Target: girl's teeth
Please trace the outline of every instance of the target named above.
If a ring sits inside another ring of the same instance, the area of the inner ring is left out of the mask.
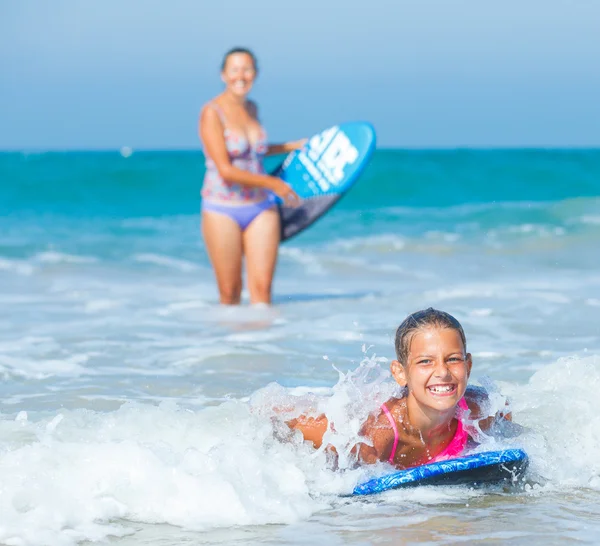
[[[454,388],[451,386],[436,386],[434,387],[429,387],[430,390],[434,392],[449,392]]]

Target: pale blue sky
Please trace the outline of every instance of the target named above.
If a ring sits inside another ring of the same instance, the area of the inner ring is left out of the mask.
[[[314,133],[334,123],[358,119],[371,121],[376,127],[380,147],[600,146],[600,0],[507,0],[492,2],[477,0],[371,0],[303,0],[299,2],[264,0],[106,0],[93,2],[77,0],[0,0],[0,149],[89,149],[122,147],[165,149],[198,147],[196,119],[202,103],[220,92],[219,66],[223,52],[236,44],[254,49],[262,69],[254,93],[272,140],[293,139]]]

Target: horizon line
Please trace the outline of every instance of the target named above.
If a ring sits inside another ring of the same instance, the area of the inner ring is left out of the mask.
[[[425,152],[448,151],[600,151],[600,144],[587,146],[573,145],[504,145],[482,146],[467,145],[447,146],[377,146],[375,151],[406,151]],[[123,146],[119,147],[62,148],[0,148],[0,154],[13,154],[17,153],[26,154],[61,153],[119,153],[126,158],[135,153],[173,153],[177,152],[198,153],[204,155],[201,148],[189,147],[166,147],[162,148],[146,147],[135,148],[130,146]]]

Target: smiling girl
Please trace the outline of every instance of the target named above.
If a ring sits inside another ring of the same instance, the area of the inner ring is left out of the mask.
[[[470,431],[488,429],[495,418],[481,415],[487,396],[482,389],[466,389],[472,366],[472,359],[466,348],[466,338],[462,327],[456,319],[447,313],[430,308],[410,314],[396,330],[395,345],[397,359],[391,363],[391,373],[396,382],[405,389],[402,397],[388,399],[377,412],[371,414],[362,426],[360,434],[363,440],[354,447],[353,452],[361,463],[389,462],[400,469],[459,456],[465,450],[470,436],[465,423],[468,416]],[[300,416],[287,422],[289,427],[302,433],[304,439],[312,442],[315,448],[321,447],[327,429],[335,430],[335,424],[329,421],[326,415],[315,417]],[[510,414],[497,416],[510,420]]]

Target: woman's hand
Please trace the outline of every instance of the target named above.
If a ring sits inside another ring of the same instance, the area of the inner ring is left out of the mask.
[[[304,138],[299,140],[287,142],[280,144],[270,144],[266,153],[267,156],[272,155],[286,154],[301,148],[308,142],[308,138]]]
[[[281,198],[286,206],[295,207],[299,206],[301,202],[301,198],[297,194],[287,183],[280,179],[278,179],[279,183],[273,190],[275,194]]]
[[[291,150],[295,150],[300,149],[308,142],[308,138],[304,138],[299,140],[288,143],[290,145],[291,149]]]

